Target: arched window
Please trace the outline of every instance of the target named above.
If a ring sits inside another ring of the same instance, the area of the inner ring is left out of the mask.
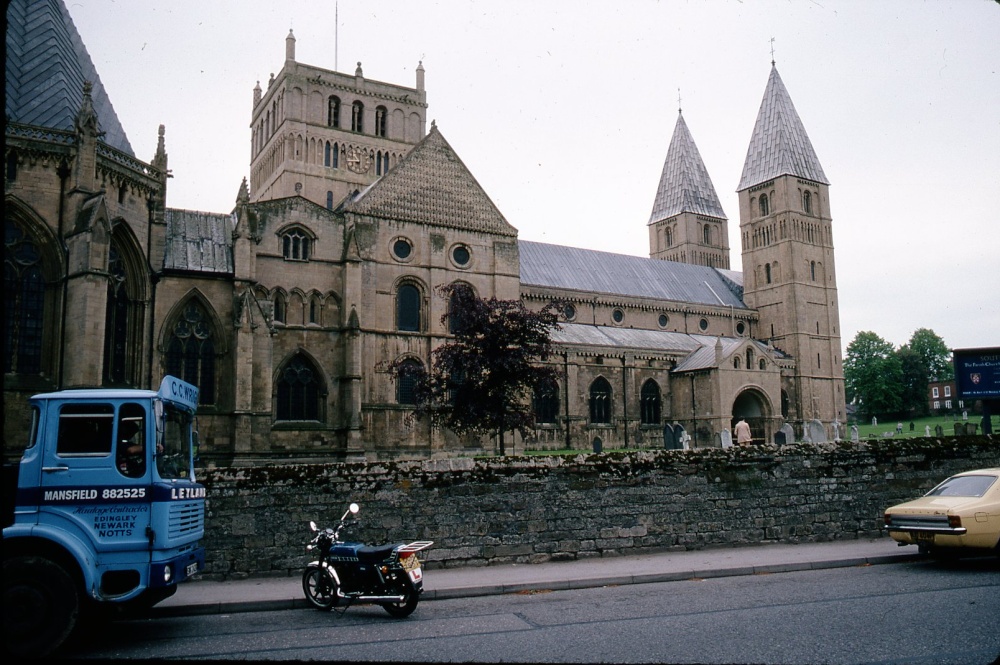
[[[397,289],[396,300],[396,316],[397,330],[404,331],[419,332],[421,328],[421,290],[412,283],[404,283]]]
[[[377,150],[375,162],[376,168],[376,175],[380,177],[383,173],[382,166],[382,152]]]
[[[286,300],[283,294],[279,292],[274,295],[274,321],[276,322],[285,323],[287,315],[287,305]]]
[[[803,211],[807,214],[812,214],[811,193],[808,191],[803,191],[802,196],[802,203]]]
[[[607,380],[602,377],[598,377],[590,386],[590,398],[589,402],[590,412],[590,420],[592,424],[609,424],[611,420],[611,397],[612,399],[611,387]]]
[[[283,255],[286,260],[306,260],[310,259],[311,239],[305,232],[300,229],[293,229],[282,234],[282,243]]]
[[[734,357],[733,364],[734,369],[741,369],[741,359],[738,355]]]
[[[339,168],[339,144],[335,142],[333,145],[332,154],[332,162],[331,164],[332,168]]]
[[[458,331],[459,317],[457,316],[459,305],[463,294],[458,291],[466,289],[471,290],[472,287],[463,283],[456,283],[449,298],[448,311],[449,316],[448,321],[449,333],[454,334]]]
[[[191,299],[184,307],[178,321],[173,325],[166,346],[166,373],[199,387],[199,404],[215,404],[216,379],[215,350],[208,314],[200,304]]]
[[[385,174],[389,171],[389,152],[384,152],[382,158],[383,162],[382,173]]]
[[[355,101],[352,105],[352,131],[359,133],[364,132],[363,123],[364,105],[359,101]]]
[[[42,369],[42,328],[45,290],[42,272],[42,255],[37,245],[25,235],[22,228],[6,218],[4,223],[5,243],[5,294],[4,373],[39,374]]]
[[[766,283],[769,284],[772,282],[771,268],[770,264],[765,264],[765,275]]]
[[[103,371],[105,384],[114,385],[125,385],[129,383],[129,360],[131,347],[136,345],[135,339],[130,343],[129,336],[136,334],[133,329],[137,305],[128,294],[128,277],[124,261],[115,243],[111,243],[109,252],[108,281],[105,330],[104,364]]]
[[[812,281],[816,281],[816,263],[815,261],[811,261],[810,265],[811,277]]]
[[[767,194],[761,194],[759,201],[759,206],[760,216],[765,216],[769,214],[769,200]]]
[[[705,245],[711,245],[711,227],[706,224],[703,228],[703,241]]]
[[[382,106],[378,106],[376,109],[375,130],[375,135],[381,137],[387,137],[387,117],[388,113],[386,107]]]
[[[403,361],[399,366],[396,390],[396,400],[398,404],[405,405],[412,405],[416,404],[415,388],[418,376],[423,371],[423,366],[421,362],[415,359],[410,358]]]
[[[326,195],[326,207],[329,211],[333,209],[333,191],[328,191]]]
[[[666,239],[666,243],[667,247],[673,246],[673,229],[667,226],[665,235]]]
[[[754,353],[752,349],[748,348],[746,351],[746,365],[748,369],[752,369],[754,362]]]
[[[328,141],[324,143],[324,167],[332,167],[332,144]]]
[[[328,114],[327,123],[329,127],[340,128],[340,99],[336,96],[332,96],[328,98]]]
[[[555,380],[550,378],[535,386],[533,396],[533,410],[536,423],[543,424],[556,424],[560,406],[559,402],[558,385]]]
[[[281,371],[276,382],[276,421],[320,421],[322,392],[319,373],[308,359],[300,354],[291,359]]]
[[[308,321],[311,324],[321,324],[321,306],[318,297],[314,296],[309,300]]]
[[[641,424],[648,425],[659,424],[661,419],[661,394],[660,389],[656,381],[649,379],[643,384],[640,394],[640,412]]]

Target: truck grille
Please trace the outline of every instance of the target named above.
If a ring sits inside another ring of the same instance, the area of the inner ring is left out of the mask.
[[[171,539],[179,538],[194,533],[202,533],[204,526],[204,503],[200,502],[176,502],[171,504],[168,521],[168,534]]]

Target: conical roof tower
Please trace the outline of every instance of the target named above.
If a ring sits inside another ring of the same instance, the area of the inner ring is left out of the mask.
[[[818,183],[829,184],[825,174],[802,122],[776,68],[773,64],[749,145],[740,182],[737,191],[741,191],[782,175],[796,176]]]
[[[650,257],[655,258],[729,269],[728,224],[717,193],[683,116],[679,110],[671,141],[669,145],[648,225],[650,234]]]

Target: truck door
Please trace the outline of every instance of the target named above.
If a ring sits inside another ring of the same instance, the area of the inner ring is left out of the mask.
[[[139,402],[94,401],[63,402],[55,415],[56,443],[46,447],[45,462],[42,468],[40,522],[73,529],[79,537],[91,541],[94,551],[109,553],[103,559],[99,556],[99,568],[103,562],[113,568],[149,562],[149,547],[151,455],[149,448],[151,421],[145,405]]]

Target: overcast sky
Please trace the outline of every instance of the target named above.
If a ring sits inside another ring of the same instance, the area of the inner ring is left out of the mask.
[[[429,114],[521,238],[648,257],[647,224],[679,104],[729,219],[732,269],[741,270],[737,186],[773,57],[830,182],[843,348],[862,330],[872,330],[898,347],[918,328],[932,328],[953,348],[1000,346],[1000,4],[993,0],[816,0],[625,0],[435,0],[65,0],[137,156],[148,161],[155,153],[158,125],[165,124],[170,169],[168,207],[229,213],[242,179],[249,175],[252,90],[282,68],[288,29],[295,31],[297,61],[352,74],[360,60],[365,77],[414,87],[417,62],[425,66]]]

